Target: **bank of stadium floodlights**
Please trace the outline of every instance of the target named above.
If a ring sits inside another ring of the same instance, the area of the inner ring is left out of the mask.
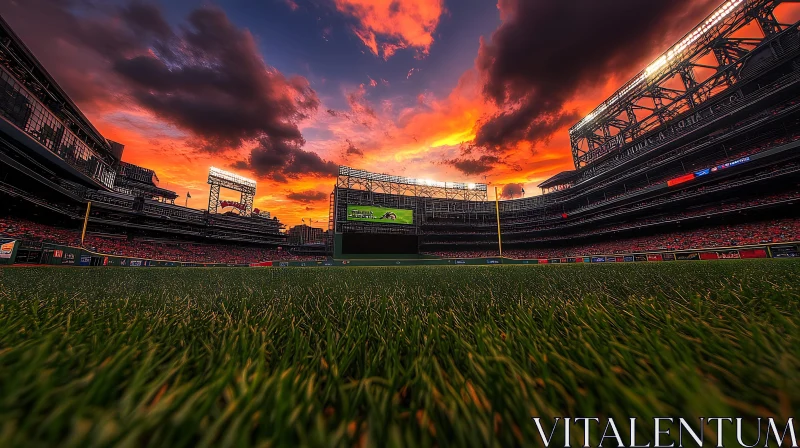
[[[337,188],[359,189],[376,193],[421,197],[453,199],[471,201],[486,201],[488,197],[486,184],[478,183],[442,182],[425,179],[420,179],[369,172],[340,165],[337,181]]]
[[[707,100],[737,83],[742,75],[742,69],[755,48],[788,29],[797,27],[797,23],[791,25],[779,23],[773,11],[781,4],[793,0],[727,0],[690,32],[569,130],[575,169],[587,166],[620,148],[647,137],[648,133],[660,127],[676,116],[696,108]],[[743,37],[735,34],[754,21],[763,35]],[[781,53],[781,48],[773,48],[776,62],[791,55]]]
[[[256,191],[256,181],[241,176],[237,174],[222,170],[212,166],[209,170],[208,183],[210,187],[208,210],[211,213],[217,213],[221,204],[220,197],[220,192],[222,188],[242,193],[240,202],[242,214],[248,216],[252,215],[254,198]]]

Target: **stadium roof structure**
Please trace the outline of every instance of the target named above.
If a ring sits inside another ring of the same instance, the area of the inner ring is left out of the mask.
[[[678,116],[693,109],[741,80],[743,67],[756,48],[793,26],[779,23],[774,14],[775,8],[788,0],[727,0],[702,22],[569,130],[575,168],[585,167],[638,140]],[[755,21],[764,36],[749,38],[734,37],[735,33]],[[713,55],[714,64],[709,65],[706,55]],[[703,80],[700,72],[710,75]],[[672,79],[679,82],[667,85]],[[785,55],[776,54],[777,59]],[[673,85],[680,84],[682,89]]]

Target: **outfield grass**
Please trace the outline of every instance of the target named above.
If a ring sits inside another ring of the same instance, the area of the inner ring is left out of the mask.
[[[800,403],[800,261],[769,260],[608,265],[289,269],[228,269],[22,268],[0,269],[0,446],[105,446],[110,444],[170,446],[377,445],[442,446],[537,445],[538,434],[531,416],[604,416],[622,420],[660,416],[793,416]]]

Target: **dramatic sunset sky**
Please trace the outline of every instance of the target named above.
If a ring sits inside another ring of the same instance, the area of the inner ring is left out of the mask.
[[[258,180],[257,206],[292,226],[305,217],[327,227],[328,200],[339,164],[373,171],[443,181],[488,182],[510,193],[524,187],[528,195],[538,193],[537,184],[553,174],[573,167],[566,130],[710,13],[722,0],[345,0],[163,0],[159,1],[95,0],[0,0],[0,12],[104,136],[126,145],[124,160],[155,169],[164,187],[178,191],[180,205],[190,191],[189,207],[206,208],[208,194],[207,171],[213,165]]]

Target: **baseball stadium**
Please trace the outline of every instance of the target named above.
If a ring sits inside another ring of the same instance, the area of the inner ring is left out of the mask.
[[[788,2],[777,0],[727,0],[567,131],[574,168],[555,175],[515,198],[504,198],[484,179],[435,180],[341,166],[329,189],[327,229],[289,228],[270,212],[255,207],[259,181],[230,168],[208,167],[208,205],[199,210],[162,185],[155,170],[124,161],[125,144],[103,137],[5,20],[0,20],[0,397],[0,445],[13,446],[540,446],[545,436],[531,418],[595,417],[627,423],[632,417],[690,417],[709,443],[719,437],[737,438],[737,425],[705,426],[702,417],[771,418],[790,428],[800,403],[800,194],[800,22],[781,23],[774,12]],[[584,427],[576,425],[555,436],[558,444],[583,446]],[[586,434],[586,446],[603,446],[603,425]],[[745,440],[764,440],[760,420],[743,431]],[[634,428],[618,428],[626,447]],[[659,432],[648,426],[641,440]]]

